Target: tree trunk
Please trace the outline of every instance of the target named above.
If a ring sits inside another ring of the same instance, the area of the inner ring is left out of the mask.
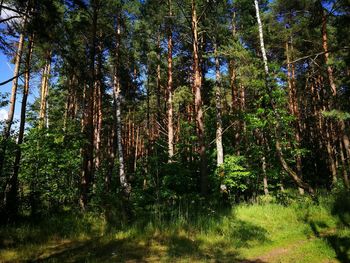
[[[15,154],[15,159],[13,173],[6,187],[5,192],[5,200],[4,198],[5,210],[7,211],[10,218],[16,216],[18,211],[18,189],[19,185],[18,178],[18,174],[20,166],[21,152],[21,145],[23,141],[25,125],[26,113],[27,100],[29,91],[30,71],[30,63],[32,54],[33,44],[33,36],[31,36],[28,41],[28,49],[26,57],[25,66],[26,70],[25,77],[25,81],[23,89],[23,94],[21,107],[20,124],[18,137],[17,142],[17,146]]]
[[[321,2],[318,3],[320,4],[322,11],[322,24],[321,28],[322,38],[322,45],[324,53],[324,61],[327,67],[327,71],[329,83],[331,90],[335,103],[336,103],[337,89],[335,82],[335,80],[332,67],[328,64],[329,62],[328,38],[327,33],[327,16]],[[345,125],[344,120],[340,120],[339,119],[338,124],[340,128],[340,135],[342,138],[344,146],[344,148],[347,158],[349,161],[349,168],[350,166],[350,149],[349,140],[348,136],[345,131]],[[334,105],[337,106],[337,104]]]
[[[207,162],[206,150],[205,139],[205,132],[203,114],[202,103],[202,81],[200,65],[199,56],[198,28],[198,21],[196,9],[196,0],[192,0],[191,15],[193,40],[193,87],[195,99],[195,112],[197,128],[197,132],[199,145],[200,167],[200,181],[201,195],[206,196],[208,192],[208,185]]]
[[[297,185],[302,188],[307,190],[311,195],[314,195],[314,191],[312,187],[306,183],[302,181],[302,180],[289,166],[285,160],[283,154],[279,139],[278,131],[279,129],[278,120],[276,125],[273,129],[275,134],[275,145],[278,158],[281,164],[283,169],[289,174]],[[280,119],[276,110],[276,107],[271,95],[271,91],[269,85],[269,71],[264,41],[262,24],[261,22],[258,1],[254,0],[255,7],[258,26],[260,43],[260,47],[263,59],[265,73],[266,81],[266,86],[270,95],[270,103],[273,111],[278,119]]]
[[[10,136],[11,132],[11,129],[13,121],[16,102],[16,98],[18,85],[18,78],[23,50],[24,42],[24,33],[21,33],[19,39],[18,46],[15,58],[15,62],[14,75],[15,77],[13,81],[9,108],[8,115],[3,132],[3,136],[2,141],[0,147],[0,177],[4,176],[3,175],[3,169],[6,153],[8,140]],[[23,28],[25,27],[26,23],[26,16],[24,19]]]
[[[219,58],[217,52],[217,45],[215,42],[214,47],[215,60],[216,72],[216,137],[217,159],[217,165],[218,167],[223,164],[224,160],[223,146],[222,143],[222,115],[221,117],[222,105],[221,99],[222,97],[221,84],[220,63]]]
[[[172,63],[173,58],[172,51],[173,53],[172,32],[172,25],[169,25],[168,28],[168,77],[167,94],[167,108],[168,130],[168,161],[171,162],[174,155],[174,135],[173,114],[173,76],[172,67],[173,61]],[[168,0],[169,10],[169,17],[172,17],[172,1]]]
[[[93,11],[92,18],[92,30],[91,28],[92,36],[90,50],[90,57],[89,78],[88,83],[85,88],[85,97],[82,131],[85,141],[81,151],[83,160],[82,163],[81,188],[81,193],[79,201],[80,207],[84,210],[86,209],[88,202],[91,185],[92,180],[93,182],[94,166],[94,130],[93,123],[94,101],[93,97],[94,93],[94,88],[96,76],[95,69],[96,45],[97,23],[98,15],[97,4],[95,0],[92,4]]]
[[[263,179],[264,193],[265,195],[269,195],[268,184],[268,182],[266,170],[266,159],[264,155],[262,158],[262,163]]]
[[[102,40],[102,33],[100,33],[100,40],[98,46],[96,77],[94,93],[94,101],[95,99],[94,108],[94,150],[95,152],[94,165],[96,172],[100,169],[102,153],[101,151],[102,141],[102,127],[103,123],[102,100],[103,95],[102,84],[102,59],[103,53],[102,55],[103,50],[102,43],[101,38]]]
[[[125,171],[125,167],[123,151],[122,138],[122,130],[121,107],[121,89],[119,72],[120,54],[120,42],[121,34],[120,17],[117,17],[116,40],[115,58],[114,75],[113,83],[114,85],[113,94],[116,113],[115,112],[116,122],[116,132],[117,148],[119,164],[119,178],[122,190],[126,198],[130,198],[129,197],[131,191],[131,187],[128,182]]]
[[[48,120],[47,111],[47,103],[49,87],[49,82],[51,67],[51,52],[48,52],[45,65],[43,71],[41,83],[41,99],[40,103],[39,122],[39,127],[42,128],[45,126],[48,128],[47,125],[48,123],[47,118]]]
[[[336,96],[337,95],[337,91],[335,82],[334,80],[333,71],[332,67],[328,64],[329,62],[328,42],[327,39],[327,17],[321,3],[320,4],[322,8],[322,29],[321,27],[322,35],[322,44],[324,52],[324,57],[325,63],[327,66],[327,70],[329,82],[331,88],[331,92],[333,96]]]
[[[157,122],[156,127],[158,127],[157,130],[157,134],[159,134],[159,132],[161,121],[161,63],[161,41],[160,30],[158,31],[157,44],[157,73],[156,84],[157,88],[156,92],[157,102]]]
[[[295,83],[295,72],[294,65],[290,62],[291,53],[290,55],[289,44],[287,40],[286,45],[287,70],[288,88],[289,104],[289,108],[290,114],[294,116],[295,118],[294,124],[295,128],[295,141],[298,148],[300,145],[300,124],[299,107],[297,97],[297,93]],[[298,176],[302,179],[302,162],[301,157],[299,153],[297,153],[296,156],[296,167]],[[305,190],[299,187],[298,189],[300,194],[303,195]],[[293,45],[291,42],[291,51],[293,51]],[[292,39],[290,39],[291,41],[292,43]]]

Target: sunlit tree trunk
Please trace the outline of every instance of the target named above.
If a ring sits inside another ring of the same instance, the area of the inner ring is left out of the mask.
[[[203,115],[202,94],[202,81],[200,65],[199,56],[198,28],[198,21],[196,7],[196,0],[192,0],[191,13],[192,30],[193,52],[193,87],[195,99],[195,112],[197,128],[197,132],[199,144],[200,167],[201,179],[201,192],[203,196],[207,195],[208,191],[208,185],[207,162],[206,150],[205,139],[205,132]]]
[[[327,67],[327,72],[329,83],[331,90],[335,103],[336,103],[337,91],[337,89],[333,72],[333,68],[329,64],[329,52],[328,45],[327,24],[327,18],[326,11],[324,10],[321,2],[319,2],[322,12],[322,23],[321,27],[322,39],[322,45],[324,53],[324,61]],[[350,169],[350,147],[349,138],[347,134],[346,135],[344,120],[339,120],[338,123],[339,129],[340,127],[340,132],[339,136],[341,136],[343,142],[345,154],[347,156],[349,167]],[[336,104],[333,106],[337,106]]]
[[[173,60],[173,56],[172,52],[173,52],[172,30],[172,25],[169,25],[168,28],[168,73],[167,94],[167,108],[168,130],[168,161],[171,162],[174,155],[174,135],[173,114],[173,74],[172,70]],[[169,10],[169,17],[171,18],[173,14],[172,13],[172,1],[168,0]]]
[[[45,125],[47,129],[48,120],[47,122],[48,117],[47,114],[48,99],[49,87],[49,83],[51,67],[51,51],[49,51],[47,56],[46,58],[46,62],[43,70],[41,82],[41,91],[40,102],[39,123],[39,128],[43,128]]]
[[[20,124],[18,136],[17,141],[17,146],[15,154],[15,159],[13,173],[7,185],[5,191],[5,198],[4,202],[6,207],[5,210],[9,213],[10,217],[17,215],[18,209],[18,186],[19,188],[18,175],[20,166],[21,152],[21,146],[23,141],[25,125],[26,117],[26,112],[27,100],[29,91],[30,73],[30,65],[32,53],[33,45],[33,36],[31,36],[28,41],[28,49],[25,62],[25,71],[26,69],[25,78],[25,84],[24,82],[22,101],[21,107]]]
[[[295,71],[294,66],[291,62],[291,58],[293,50],[292,38],[290,41],[290,48],[287,40],[286,44],[286,48],[287,68],[288,92],[289,100],[289,108],[290,114],[294,116],[295,118],[294,124],[295,128],[295,140],[297,147],[300,147],[300,142],[301,138],[300,133],[300,124],[299,107],[297,98],[297,94],[295,82]],[[302,179],[302,163],[301,156],[298,152],[296,155],[296,167],[298,176]],[[302,196],[304,193],[304,189],[299,187],[298,188],[299,192]]]
[[[22,56],[24,43],[24,33],[21,33],[19,38],[17,51],[15,57],[15,62],[14,75],[15,77],[13,81],[11,94],[9,110],[8,111],[8,115],[3,132],[3,136],[2,141],[0,147],[0,177],[2,176],[4,163],[6,154],[8,140],[10,136],[14,116],[16,101],[16,96],[17,94],[19,74]],[[26,24],[27,19],[25,18],[24,17],[23,28],[27,25]]]
[[[306,190],[312,195],[315,193],[312,187],[306,183],[302,181],[298,174],[291,169],[285,159],[283,155],[278,133],[279,128],[278,121],[276,127],[274,127],[275,139],[275,145],[278,158],[281,164],[283,169],[289,174],[297,185],[298,186]],[[258,1],[254,0],[255,7],[256,11],[256,16],[258,25],[260,45],[261,52],[263,59],[264,68],[266,77],[266,83],[267,89],[270,89],[269,84],[269,71],[267,58],[265,46],[264,41],[262,24],[261,22]],[[270,102],[271,106],[277,117],[278,114],[276,110],[276,107],[273,100],[270,94]]]
[[[116,39],[115,58],[114,74],[113,83],[113,91],[114,101],[116,113],[115,112],[116,122],[116,131],[117,149],[119,164],[119,178],[120,182],[124,195],[128,198],[131,191],[131,187],[127,179],[125,169],[124,157],[122,141],[122,130],[121,107],[121,89],[119,71],[118,67],[120,62],[120,44],[121,34],[120,17],[117,17]]]
[[[222,109],[222,100],[221,102],[222,97],[221,78],[220,67],[220,63],[219,58],[217,52],[217,45],[215,42],[214,47],[215,60],[216,74],[216,89],[215,93],[216,99],[216,138],[217,160],[217,166],[218,166],[222,165],[224,161],[224,157],[222,139],[222,115],[221,117]]]

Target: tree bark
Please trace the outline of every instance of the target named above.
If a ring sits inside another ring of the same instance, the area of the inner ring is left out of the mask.
[[[31,36],[28,41],[28,49],[26,57],[25,66],[26,68],[25,81],[23,89],[23,94],[22,98],[21,111],[19,132],[17,142],[17,147],[15,153],[15,159],[13,173],[6,187],[5,192],[5,200],[4,198],[5,209],[9,214],[10,218],[16,216],[18,212],[18,186],[19,188],[18,175],[20,166],[21,152],[21,145],[23,141],[25,125],[26,117],[26,112],[27,100],[29,91],[30,71],[30,63],[32,54],[33,44],[33,36]]]
[[[114,76],[113,80],[114,84],[113,94],[116,113],[116,132],[117,148],[119,164],[119,178],[122,190],[125,195],[128,199],[131,192],[131,187],[127,179],[125,171],[125,167],[123,151],[122,138],[122,130],[121,107],[121,89],[119,72],[120,54],[120,44],[121,34],[120,17],[117,17],[116,40],[115,57]]]
[[[18,86],[18,79],[21,62],[23,50],[24,42],[24,35],[23,31],[20,35],[19,39],[18,46],[15,58],[15,61],[14,76],[16,76],[13,81],[12,88],[11,96],[10,100],[10,104],[8,113],[8,117],[5,123],[5,127],[4,128],[2,141],[0,147],[0,177],[4,176],[3,175],[3,169],[6,153],[8,140],[10,136],[13,121],[16,102],[16,98]],[[25,16],[23,24],[23,28],[25,28],[27,21],[26,17]]]
[[[45,65],[43,71],[41,83],[41,99],[40,103],[39,122],[39,127],[42,128],[45,126],[47,128],[48,121],[47,120],[48,118],[47,113],[49,85],[49,81],[51,68],[51,52],[48,52],[48,56],[47,56]]]
[[[157,88],[156,92],[157,102],[157,123],[156,125],[157,129],[157,133],[159,133],[160,126],[161,120],[161,41],[160,30],[158,31],[157,42],[157,73],[156,84]]]
[[[215,61],[216,73],[216,93],[215,91],[216,99],[216,137],[217,159],[217,165],[218,167],[223,164],[224,160],[223,146],[222,141],[222,131],[223,133],[222,124],[222,118],[221,114],[222,108],[222,100],[221,102],[222,97],[221,82],[220,63],[219,58],[217,52],[217,43],[215,43],[214,46]]]
[[[287,40],[286,44],[286,48],[287,68],[288,92],[289,100],[289,108],[290,114],[295,117],[294,125],[295,129],[295,140],[297,147],[299,147],[301,138],[300,133],[300,126],[301,128],[300,122],[299,107],[298,103],[296,87],[295,82],[295,71],[294,66],[291,62],[291,58],[290,50],[292,53],[293,49],[292,39],[290,38],[291,44],[290,42],[291,47],[289,50],[289,44]],[[301,156],[298,152],[296,155],[296,167],[298,176],[302,179],[302,161]],[[299,187],[299,192],[302,196],[304,193],[304,189]]]
[[[277,121],[276,125],[273,129],[275,134],[275,145],[278,158],[281,164],[283,169],[289,174],[297,185],[302,188],[307,190],[311,195],[314,195],[314,191],[312,187],[306,183],[302,181],[302,180],[289,166],[285,160],[283,154],[280,142],[278,136],[279,138],[278,132],[279,128],[278,121]],[[258,1],[254,0],[255,7],[258,26],[259,31],[260,47],[263,59],[266,81],[266,86],[268,90],[269,94],[271,107],[275,114],[278,119],[280,119],[276,110],[276,107],[271,95],[269,84],[269,70],[264,41],[262,24],[261,22]]]
[[[94,150],[95,152],[94,165],[96,172],[100,169],[102,153],[101,149],[102,145],[102,128],[103,122],[102,101],[103,93],[102,80],[103,76],[102,75],[102,59],[103,53],[102,32],[99,35],[99,43],[97,49],[98,52],[97,57],[96,79],[95,81],[94,98],[95,102],[94,103]]]
[[[262,158],[262,163],[263,179],[264,193],[265,195],[269,195],[268,184],[268,182],[266,170],[266,159],[264,155]]]
[[[173,53],[172,29],[172,27],[171,23],[168,27],[168,70],[167,101],[167,108],[168,130],[168,162],[171,162],[174,155],[174,135],[173,114],[173,74],[172,70],[173,58],[172,51]],[[169,10],[169,16],[171,19],[172,15],[172,1],[168,0]]]
[[[98,13],[97,0],[91,2],[92,8],[92,29],[91,27],[92,36],[90,48],[89,47],[90,57],[89,75],[88,83],[85,88],[84,114],[83,117],[82,133],[85,139],[85,142],[82,148],[82,163],[81,186],[81,192],[79,202],[80,206],[84,211],[86,208],[88,203],[91,184],[93,180],[94,170],[94,130],[93,123],[94,101],[93,96],[94,92],[94,88],[96,77],[95,67],[96,47],[97,23],[98,17]]]
[[[207,162],[206,150],[205,139],[205,132],[203,114],[202,103],[202,81],[200,65],[199,56],[198,28],[198,22],[196,6],[196,0],[192,0],[191,11],[191,19],[193,39],[192,38],[193,44],[193,86],[195,101],[195,112],[197,128],[197,133],[199,145],[200,167],[200,181],[201,195],[206,196],[208,192],[208,185]]]

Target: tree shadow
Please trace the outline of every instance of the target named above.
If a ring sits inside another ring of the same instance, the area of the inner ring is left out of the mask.
[[[76,214],[70,214],[60,214],[36,221],[29,219],[24,220],[20,223],[10,225],[6,225],[0,228],[0,249],[15,248],[28,244],[46,244],[53,236],[56,239],[62,239],[73,236],[76,234],[85,234],[90,236],[94,236],[98,235],[98,230],[94,226],[94,222],[86,220]]]
[[[74,242],[55,249],[54,251],[45,251],[31,262],[104,262],[147,262],[146,258],[150,253],[149,248],[145,245],[139,245],[135,243],[130,239],[108,240],[101,238],[98,238],[83,242]]]
[[[151,240],[145,244],[141,244],[133,239],[129,238],[117,240],[107,241],[102,238],[83,242],[78,242],[66,244],[52,249],[52,251],[48,250],[39,255],[33,260],[27,262],[142,262],[175,262],[182,260],[200,262],[229,262],[252,263],[266,263],[260,260],[249,260],[241,258],[237,252],[233,251],[227,253],[226,251],[228,244],[219,242],[214,244],[213,248],[207,249],[200,249],[202,241],[194,241],[186,237],[174,235],[170,237],[160,249],[153,248],[150,244]]]
[[[341,262],[350,262],[350,237],[342,237],[338,235],[340,234],[334,233],[322,233],[317,229],[328,227],[326,226],[328,225],[321,221],[310,221],[309,225],[314,234],[317,238],[322,238],[322,239],[327,241],[327,242],[334,250],[336,254],[336,258]]]
[[[104,236],[85,241],[73,241],[54,246],[47,247],[39,254],[35,255],[31,262],[161,262],[176,262],[180,260],[200,262],[235,262],[258,263],[265,263],[260,260],[250,260],[242,258],[237,250],[242,247],[249,247],[251,242],[258,243],[269,242],[266,230],[251,223],[239,220],[233,218],[230,222],[230,226],[226,233],[214,232],[220,230],[206,229],[204,228],[203,232],[208,232],[210,236],[223,235],[225,238],[219,238],[215,241],[196,237],[192,239],[189,231],[179,228],[168,226],[165,231],[157,229],[148,229],[144,226],[140,226],[132,228],[134,232],[123,238],[117,238],[118,231],[112,231]],[[223,220],[218,217],[216,224],[220,226]]]

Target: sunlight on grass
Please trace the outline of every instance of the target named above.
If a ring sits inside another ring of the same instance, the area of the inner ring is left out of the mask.
[[[210,262],[214,260],[222,262],[239,262],[245,259],[254,261],[258,259],[264,262],[297,262],[326,262],[339,262],[349,258],[348,251],[350,246],[349,241],[350,232],[347,226],[339,223],[336,216],[331,214],[331,209],[325,204],[318,205],[305,203],[297,203],[287,207],[271,203],[256,205],[240,205],[222,214],[218,213],[211,215],[200,215],[190,220],[181,219],[168,222],[149,221],[143,225],[140,221],[121,230],[108,226],[103,217],[90,214],[49,218],[40,223],[40,227],[32,224],[25,224],[15,227],[0,228],[0,261],[11,262],[40,260],[52,262],[80,261],[101,262],[117,261],[122,262],[195,262]]]

